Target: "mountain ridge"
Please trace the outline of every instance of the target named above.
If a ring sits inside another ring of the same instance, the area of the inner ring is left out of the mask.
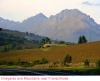
[[[84,13],[77,9],[69,9],[71,10],[66,9],[64,10],[59,13],[55,15],[50,16],[49,18],[44,15],[45,14],[40,13],[35,16],[33,16],[24,20],[22,23],[15,22],[15,23],[13,22],[9,28],[9,24],[6,23],[4,24],[3,25],[7,24],[6,25],[6,28],[10,29],[19,30],[17,31],[31,32],[39,35],[46,36],[52,39],[57,40],[55,39],[60,40],[69,41],[73,42],[77,41],[78,37],[81,35],[85,35],[89,41],[96,41],[100,40],[100,32],[99,34],[100,29],[100,25],[95,22],[95,20],[88,15]],[[1,25],[2,24],[1,21],[0,21],[0,26],[3,27],[5,27]]]

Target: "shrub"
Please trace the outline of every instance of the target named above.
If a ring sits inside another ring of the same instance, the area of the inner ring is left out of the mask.
[[[37,65],[40,64],[40,60],[35,60],[33,63],[33,65]]]
[[[84,66],[89,67],[90,63],[89,59],[85,59],[84,64]]]
[[[12,61],[6,62],[7,64],[5,65],[11,66],[16,64]]]
[[[3,52],[8,52],[9,50],[8,46],[4,46]]]
[[[43,64],[47,64],[48,62],[49,61],[45,58],[43,58],[39,60],[35,60],[33,63],[33,65]]]
[[[100,60],[97,60],[96,65],[98,67],[100,67]]]
[[[40,60],[40,64],[47,64],[48,62],[49,61],[45,58],[43,58]]]
[[[0,65],[9,65],[7,66],[15,65],[15,62],[11,61],[0,61]]]
[[[58,67],[59,61],[55,61],[54,63],[53,61],[53,67]]]
[[[0,64],[1,65],[5,65],[6,63],[6,61],[2,61],[1,59]]]
[[[69,65],[72,61],[72,57],[68,54],[64,57],[63,62],[64,67],[65,65],[69,66]]]
[[[19,59],[18,60],[16,63],[16,65],[27,67],[33,66],[31,65],[33,64],[27,61],[23,61]]]

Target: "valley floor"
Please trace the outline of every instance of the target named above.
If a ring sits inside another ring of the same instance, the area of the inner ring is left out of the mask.
[[[28,72],[30,76],[31,74],[33,75],[41,74],[46,75],[100,75],[100,69],[96,68],[96,63],[99,59],[100,61],[100,42],[95,42],[91,43],[82,44],[72,45],[51,45],[50,47],[31,49],[18,50],[14,50],[6,52],[0,52],[0,74],[3,75],[11,73],[11,74],[15,73],[15,75],[23,75],[23,73],[27,75],[28,75]],[[62,65],[61,64],[66,54],[68,54],[72,56],[72,64],[71,62],[70,67],[62,67]],[[86,67],[84,67],[84,60],[88,58],[90,63],[88,68]],[[45,64],[41,64],[40,61],[45,62]],[[26,69],[30,67],[32,68],[29,70]],[[35,65],[33,64],[34,62],[35,64]],[[21,68],[24,67],[23,69]],[[36,73],[38,74],[33,74]],[[36,70],[37,69],[39,70]]]

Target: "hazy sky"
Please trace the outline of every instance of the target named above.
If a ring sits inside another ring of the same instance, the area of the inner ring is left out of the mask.
[[[33,16],[41,12],[45,14],[47,16],[54,15],[61,11],[61,10],[66,9],[79,9],[85,13],[86,13],[92,17],[96,20],[96,22],[100,23],[100,0],[0,0],[0,17],[2,17],[8,19],[17,21],[21,21],[31,16]]]

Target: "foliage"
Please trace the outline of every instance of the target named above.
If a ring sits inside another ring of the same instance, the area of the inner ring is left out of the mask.
[[[40,60],[40,64],[47,64],[48,62],[49,61],[45,58],[43,58]]]
[[[59,41],[59,44],[66,44],[66,42],[64,41]]]
[[[51,42],[50,38],[46,37],[47,38],[43,38],[41,41],[41,46],[43,46],[45,44],[50,44]]]
[[[0,32],[1,31],[4,29],[0,28]]]
[[[84,66],[89,67],[90,63],[89,59],[85,59],[84,64]]]
[[[34,41],[27,40],[26,38],[19,36],[8,33],[4,32],[1,31],[0,34],[0,51],[6,52],[7,51],[16,49],[15,50],[17,49],[18,50],[25,48],[32,48],[38,45],[39,44],[35,42],[34,44]],[[2,49],[2,50],[1,51],[1,49]]]
[[[72,61],[72,57],[68,54],[64,57],[63,61],[63,65],[65,65],[69,66],[69,63],[73,62]]]
[[[35,60],[33,63],[33,65],[43,64],[47,64],[48,62],[49,61],[45,58],[43,58],[39,60]]]
[[[97,60],[96,65],[98,67],[100,67],[100,60]]]
[[[84,36],[80,36],[78,42],[79,44],[86,43],[87,43],[87,40],[85,36],[83,35]]]

